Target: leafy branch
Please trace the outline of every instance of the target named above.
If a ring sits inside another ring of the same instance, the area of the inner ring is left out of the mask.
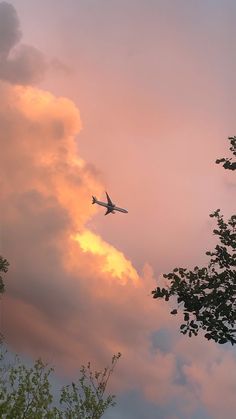
[[[213,234],[218,237],[219,242],[213,251],[207,251],[206,254],[211,258],[207,266],[199,268],[197,265],[192,271],[185,268],[176,268],[170,273],[162,275],[169,280],[169,285],[162,288],[158,287],[152,291],[153,298],[164,298],[166,302],[173,296],[177,297],[178,307],[171,311],[171,315],[176,315],[181,305],[183,309],[183,318],[184,322],[180,326],[180,332],[189,336],[198,335],[199,330],[203,330],[207,339],[223,344],[231,341],[232,345],[236,343],[236,237],[236,215],[232,215],[230,219],[226,222],[220,212],[219,208],[209,216],[215,218],[217,222],[217,228],[213,230]],[[236,162],[232,162],[232,159],[220,159],[215,162],[218,163],[223,162],[224,169],[236,170]],[[236,157],[236,137],[229,137],[232,152]]]

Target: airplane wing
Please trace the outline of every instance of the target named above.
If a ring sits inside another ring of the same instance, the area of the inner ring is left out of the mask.
[[[114,205],[111,200],[107,192],[106,193],[108,205],[113,206],[114,206]]]
[[[107,208],[107,210],[105,214],[103,215],[106,215],[113,212],[113,209],[111,208]]]

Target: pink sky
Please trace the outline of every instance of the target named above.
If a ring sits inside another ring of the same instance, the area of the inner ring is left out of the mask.
[[[192,266],[207,262],[205,251],[214,245],[212,234],[214,224],[208,214],[219,207],[228,216],[235,211],[235,177],[214,164],[216,158],[229,154],[227,136],[235,134],[235,24],[236,6],[230,1],[171,2],[167,1],[57,1],[43,2],[16,0],[11,2],[18,14],[23,35],[21,40],[14,8],[0,2],[0,24],[5,21],[0,50],[0,122],[1,224],[0,251],[10,262],[10,269],[6,279],[7,292],[1,301],[2,327],[11,349],[32,357],[42,356],[56,364],[58,373],[72,375],[76,367],[89,360],[103,366],[117,350],[123,354],[113,378],[112,388],[120,399],[114,413],[114,419],[142,418],[142,411],[151,419],[158,415],[164,419],[234,418],[236,375],[227,373],[236,369],[235,350],[210,343],[200,337],[190,340],[178,334],[178,318],[169,317],[170,306],[152,299],[150,294],[161,274],[177,266]],[[103,210],[91,205],[91,194],[103,200],[106,189],[116,203],[128,209],[130,213],[104,216]]]

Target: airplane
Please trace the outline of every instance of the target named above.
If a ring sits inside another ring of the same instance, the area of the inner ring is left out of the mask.
[[[107,209],[106,213],[104,215],[111,213],[115,214],[115,211],[124,212],[122,213],[127,213],[129,212],[125,209],[117,207],[111,200],[107,192],[106,193],[107,199],[107,203],[102,202],[97,200],[96,197],[92,196],[93,199],[92,204],[98,204],[98,205],[106,207]]]

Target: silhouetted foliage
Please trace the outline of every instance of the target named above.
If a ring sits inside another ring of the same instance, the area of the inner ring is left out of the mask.
[[[8,267],[9,265],[8,261],[1,256],[0,257],[0,273],[2,272],[6,273],[8,271]],[[2,276],[0,274],[0,293],[3,293],[5,288],[5,286],[3,282]]]
[[[234,162],[232,162],[232,158],[228,159],[229,158],[220,158],[222,159],[217,159],[216,162],[217,164],[222,163],[224,163],[223,166],[226,169],[232,170],[236,170],[236,161]],[[235,157],[236,155],[236,136],[232,137],[227,138],[230,140],[231,145],[230,149]]]
[[[90,362],[87,367],[82,366],[80,370],[80,377],[78,382],[62,388],[60,399],[60,408],[53,405],[53,396],[51,392],[51,385],[49,379],[54,368],[50,368],[39,359],[34,363],[33,367],[29,368],[22,364],[18,356],[16,356],[13,362],[7,363],[5,355],[7,351],[0,353],[0,417],[6,419],[73,419],[100,419],[106,410],[110,407],[115,405],[115,396],[111,395],[105,396],[105,391],[110,377],[121,354],[114,355],[112,359],[112,365],[101,372],[92,372]]]
[[[5,288],[5,287],[1,273],[6,273],[8,271],[8,267],[9,265],[8,261],[1,256],[0,257],[0,297],[3,292],[4,292]],[[0,343],[2,343],[3,339],[4,338],[0,328]],[[1,324],[0,326],[1,328]]]
[[[210,258],[209,266],[200,268],[197,265],[192,271],[185,268],[175,268],[171,273],[162,275],[170,281],[170,285],[165,288],[157,287],[152,293],[154,298],[164,298],[167,302],[172,295],[177,297],[178,308],[182,305],[184,322],[180,327],[180,333],[186,334],[190,337],[198,334],[199,330],[205,330],[205,336],[208,340],[212,339],[221,344],[231,342],[232,345],[236,343],[236,233],[236,215],[232,215],[230,219],[226,223],[219,209],[209,216],[216,218],[218,227],[213,232],[219,239],[219,244],[217,244],[213,252],[205,252]],[[216,163],[224,162],[223,167],[232,170],[236,170],[236,162],[232,162],[232,159],[218,159]],[[231,144],[230,149],[236,157],[236,137],[229,137]],[[178,313],[178,309],[173,309],[170,314],[175,315]]]

